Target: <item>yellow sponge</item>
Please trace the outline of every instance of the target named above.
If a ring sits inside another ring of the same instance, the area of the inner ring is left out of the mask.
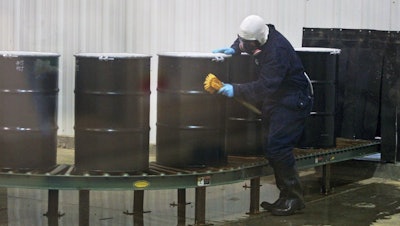
[[[223,83],[214,75],[215,74],[209,73],[206,78],[204,82],[204,89],[208,92],[212,94],[219,90],[219,89],[223,87]]]

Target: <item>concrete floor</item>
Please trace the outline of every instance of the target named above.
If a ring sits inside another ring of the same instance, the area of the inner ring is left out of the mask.
[[[283,217],[272,216],[270,213],[264,212],[256,216],[250,216],[245,219],[229,222],[222,225],[231,226],[267,225],[286,226],[298,225],[311,226],[326,226],[330,225],[345,226],[368,226],[370,225],[377,226],[400,225],[400,182],[396,181],[379,178],[372,178],[337,187],[333,193],[329,195],[320,195],[316,193],[306,195],[306,209],[300,213],[291,216]]]
[[[250,216],[245,213],[249,210],[249,190],[242,187],[250,181],[228,185],[207,187],[206,214],[206,220],[210,225],[231,226],[241,225],[249,226],[256,225],[293,226],[300,225],[304,226],[329,225],[335,226],[400,225],[400,167],[392,164],[382,165],[374,162],[356,161],[349,161],[344,163],[339,163],[332,166],[332,181],[333,189],[331,193],[326,195],[320,193],[320,172],[318,168],[301,171],[301,176],[305,189],[306,209],[300,213],[292,216],[282,217],[273,216],[267,212],[263,212]],[[133,201],[133,191],[90,191],[90,225],[136,225],[162,226],[173,225],[178,225],[176,204],[177,202],[177,190],[159,190],[157,191],[145,191],[144,202],[144,209],[148,211],[139,222],[134,217],[123,213],[132,211]],[[42,215],[47,212],[47,190],[12,188],[0,188],[0,225],[28,225],[32,226],[59,225],[79,225],[79,208],[78,191],[69,190],[59,192],[59,212],[64,215],[53,221]],[[261,178],[261,200],[273,202],[278,195],[272,175]],[[194,189],[186,189],[187,202],[185,223],[179,225],[194,225]],[[73,150],[65,149],[59,149],[57,163],[73,164]]]

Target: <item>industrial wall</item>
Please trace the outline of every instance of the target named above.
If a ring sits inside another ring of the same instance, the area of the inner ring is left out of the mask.
[[[258,14],[265,18],[268,23],[272,23],[297,47],[301,47],[303,27],[362,29],[371,29],[389,31],[400,31],[400,1],[390,0],[251,0],[90,0],[0,0],[0,50],[10,50],[54,52],[60,54],[60,86],[58,119],[59,135],[74,136],[74,89],[75,61],[74,54],[82,52],[125,52],[151,54],[151,88],[150,143],[155,143],[157,60],[157,54],[168,51],[186,51],[209,52],[213,49],[230,45],[236,36],[238,25],[243,18],[250,14]]]

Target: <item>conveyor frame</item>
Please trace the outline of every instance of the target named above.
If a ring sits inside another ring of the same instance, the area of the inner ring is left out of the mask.
[[[79,190],[80,209],[89,208],[89,190],[133,190],[135,198],[133,214],[143,214],[143,190],[178,189],[178,196],[182,203],[178,203],[178,219],[182,222],[186,199],[185,188],[196,188],[195,219],[195,225],[205,225],[205,187],[235,183],[246,180],[250,180],[250,209],[249,214],[257,214],[259,210],[260,177],[273,173],[267,162],[263,157],[241,157],[229,156],[227,166],[216,168],[211,167],[198,169],[178,169],[159,165],[154,162],[150,163],[149,173],[132,174],[123,172],[117,173],[98,172],[88,173],[76,173],[73,165],[58,165],[50,170],[39,171],[3,169],[0,173],[0,187],[10,188],[12,187],[49,190],[48,212],[47,216],[52,219],[61,215],[52,210],[58,210],[58,190]],[[330,164],[372,154],[379,153],[380,141],[353,140],[338,138],[336,147],[329,149],[294,149],[298,168],[303,169],[318,166],[323,166],[325,192],[328,193],[330,188],[329,184],[330,174],[329,168]],[[88,211],[80,214],[80,222],[83,218],[83,224],[88,223]]]

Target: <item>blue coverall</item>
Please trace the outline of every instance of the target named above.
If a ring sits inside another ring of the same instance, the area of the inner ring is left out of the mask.
[[[282,164],[286,167],[294,167],[295,163],[295,159],[292,151],[300,138],[305,126],[305,119],[310,113],[312,105],[312,99],[309,84],[304,74],[304,69],[300,59],[292,46],[289,42],[281,33],[277,31],[273,25],[268,24],[269,32],[267,42],[259,48],[261,51],[255,58],[258,75],[258,79],[251,82],[240,84],[233,84],[234,95],[250,102],[262,102],[263,146],[266,158],[271,162]],[[235,54],[240,54],[239,39],[237,39],[231,47],[235,50]]]

